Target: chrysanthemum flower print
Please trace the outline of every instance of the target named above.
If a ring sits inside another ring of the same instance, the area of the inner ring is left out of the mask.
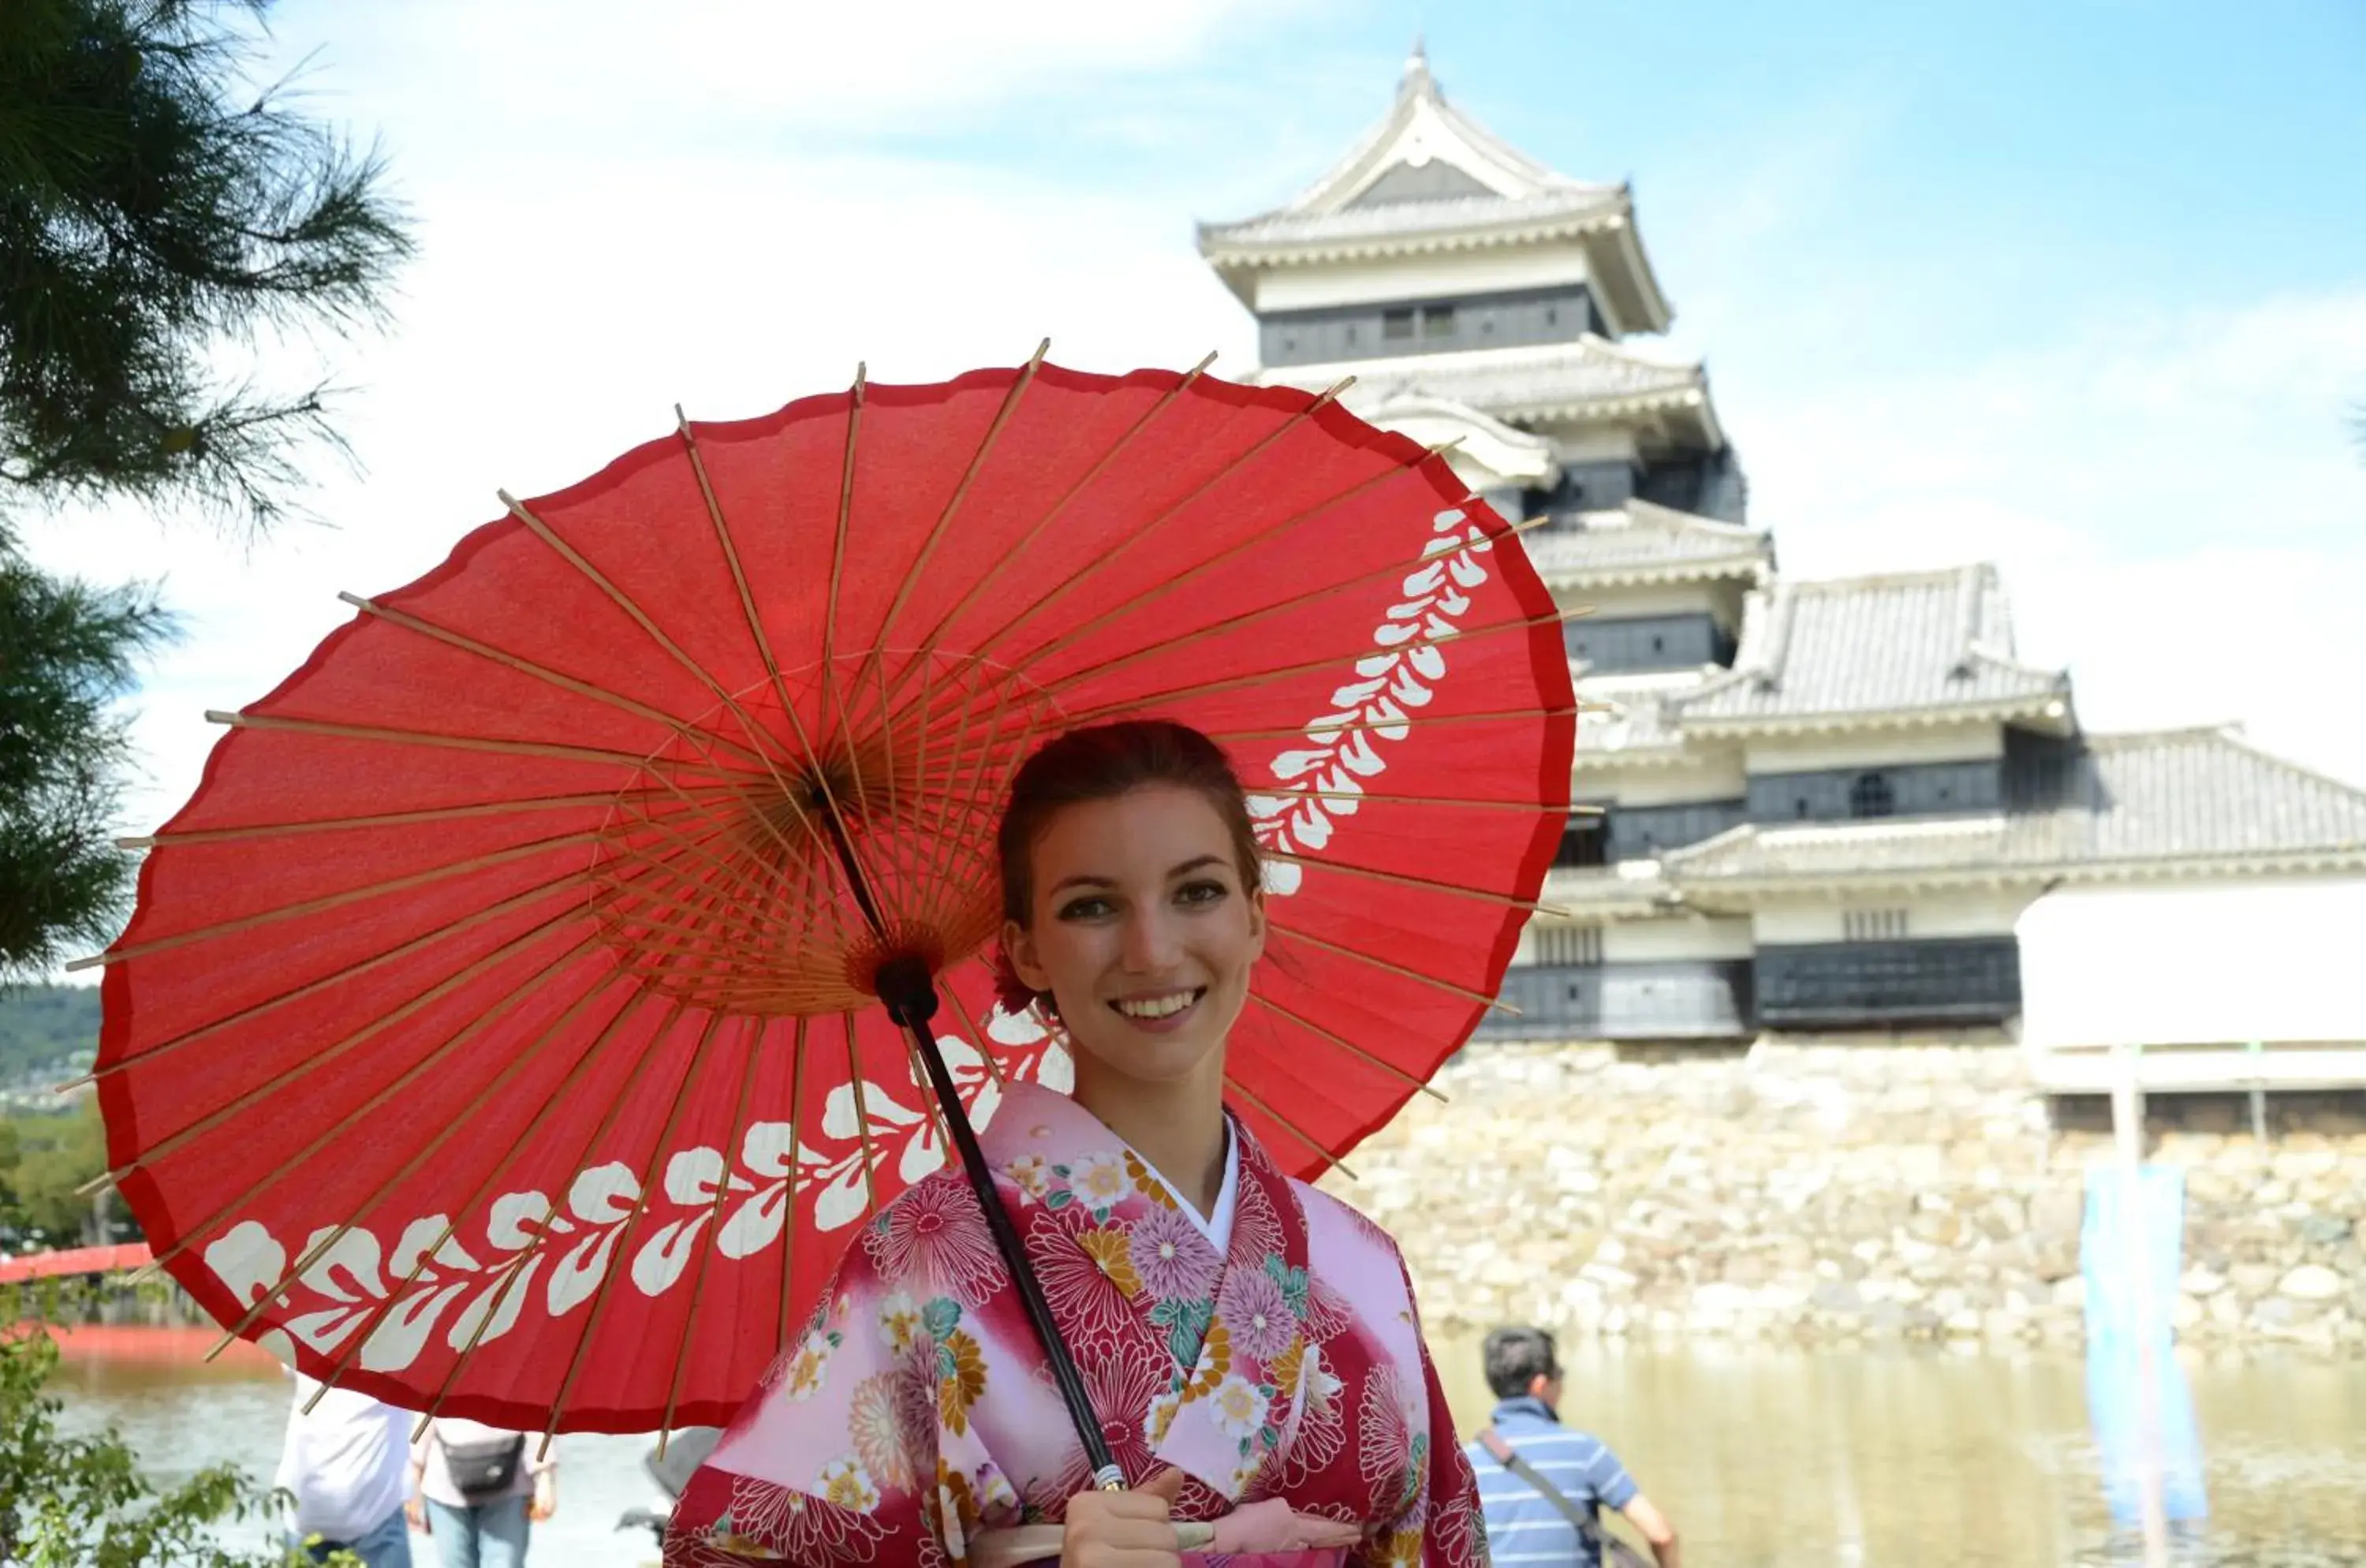
[[[937,1389],[940,1418],[946,1429],[957,1436],[967,1435],[969,1412],[986,1391],[987,1372],[979,1343],[964,1331],[955,1329],[939,1340]]]
[[[1293,1344],[1297,1336],[1297,1322],[1280,1285],[1268,1274],[1234,1268],[1227,1272],[1217,1303],[1218,1319],[1226,1326],[1234,1350],[1261,1362],[1279,1357]]]
[[[1159,1301],[1186,1301],[1206,1297],[1214,1287],[1222,1262],[1188,1217],[1174,1209],[1152,1209],[1137,1220],[1132,1227],[1129,1252],[1135,1271],[1144,1288]]]
[[[1130,1257],[1131,1239],[1122,1228],[1112,1226],[1087,1230],[1078,1237],[1078,1241],[1097,1265],[1123,1295],[1131,1299],[1141,1292],[1142,1281]]]

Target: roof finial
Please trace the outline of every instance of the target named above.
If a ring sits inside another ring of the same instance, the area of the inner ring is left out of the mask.
[[[1404,63],[1400,90],[1412,90],[1431,85],[1431,79],[1424,38],[1421,32],[1417,31],[1409,54]]]

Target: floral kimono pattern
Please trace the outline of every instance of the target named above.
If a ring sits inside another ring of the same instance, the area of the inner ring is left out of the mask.
[[[1283,1176],[1235,1121],[1238,1190],[1229,1248],[1221,1255],[1139,1156],[1069,1098],[1015,1082],[980,1140],[1120,1465],[1133,1485],[1173,1465],[1186,1474],[1176,1517],[1208,1520],[1262,1498],[1362,1528],[1358,1547],[1227,1562],[1411,1568],[1477,1568],[1486,1561],[1472,1479],[1423,1343],[1406,1271],[1389,1236],[1343,1203]],[[732,1568],[748,1562],[960,1568],[981,1529],[1060,1520],[1067,1498],[1088,1484],[1087,1461],[975,1198],[957,1168],[926,1177],[862,1228],[798,1343],[767,1374],[679,1501],[665,1544],[668,1568]]]

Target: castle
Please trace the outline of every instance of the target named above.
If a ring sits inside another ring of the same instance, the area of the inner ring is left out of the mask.
[[[2081,728],[2068,674],[2017,657],[2006,592],[1993,565],[1810,581],[1781,574],[1771,535],[1750,525],[1747,482],[1700,366],[1640,346],[1673,318],[1640,236],[1630,188],[1573,180],[1509,147],[1447,100],[1416,47],[1387,116],[1328,172],[1283,208],[1199,230],[1202,256],[1258,321],[1263,380],[1321,389],[1353,373],[1347,405],[1374,424],[1451,447],[1455,471],[1504,517],[1545,520],[1525,537],[1533,560],[1572,618],[1566,639],[1581,702],[1573,813],[1545,896],[1560,913],[1533,922],[1503,989],[1520,1015],[1490,1022],[1489,1033],[1628,1041],[1744,1040],[1765,1031],[1975,1029],[2012,1024],[2022,1010],[2022,917],[2049,889],[2254,883],[2366,873],[2366,792],[2263,752],[2224,728],[2100,735]]]

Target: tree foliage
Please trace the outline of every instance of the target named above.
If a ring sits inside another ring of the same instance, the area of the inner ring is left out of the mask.
[[[377,317],[391,273],[411,250],[400,214],[384,192],[381,164],[289,107],[285,85],[241,101],[254,33],[233,25],[239,13],[260,19],[269,0],[8,0],[0,6],[0,502],[123,497],[199,505],[264,525],[282,514],[300,477],[295,454],[312,441],[336,442],[321,388],[278,396],[218,376],[217,354],[272,330],[352,327]]]
[[[223,357],[307,330],[344,331],[378,317],[390,276],[412,248],[377,159],[290,107],[285,84],[254,93],[242,86],[269,0],[0,0],[0,977],[40,974],[71,950],[102,944],[118,926],[130,888],[130,866],[110,842],[129,749],[115,704],[169,627],[152,592],[51,580],[14,552],[10,519],[24,507],[108,499],[191,507],[260,527],[285,514],[301,478],[300,453],[336,437],[321,387],[284,395],[220,372]]]
[[[160,1491],[142,1475],[135,1454],[111,1427],[90,1438],[68,1436],[60,1427],[61,1402],[44,1391],[57,1362],[57,1349],[44,1335],[0,1335],[0,1568],[283,1568],[300,1560],[282,1549],[238,1550],[222,1544],[220,1527],[269,1517],[274,1495],[232,1466],[210,1466],[169,1490]]]
[[[13,1088],[42,1087],[87,1064],[96,1054],[102,1020],[96,987],[73,985],[30,985],[0,991],[0,1092]]]
[[[0,545],[0,977],[39,976],[73,953],[104,946],[118,927],[131,886],[132,866],[113,843],[129,751],[127,723],[115,703],[133,686],[140,660],[169,637],[172,623],[147,588],[102,589],[46,576]]]
[[[21,1114],[0,1120],[0,1247],[13,1251],[116,1241],[118,1225],[101,1225],[98,1203],[80,1190],[107,1170],[105,1129],[94,1098],[86,1094],[67,1111],[56,1114]],[[112,1202],[113,1213],[120,1216],[122,1204]]]

